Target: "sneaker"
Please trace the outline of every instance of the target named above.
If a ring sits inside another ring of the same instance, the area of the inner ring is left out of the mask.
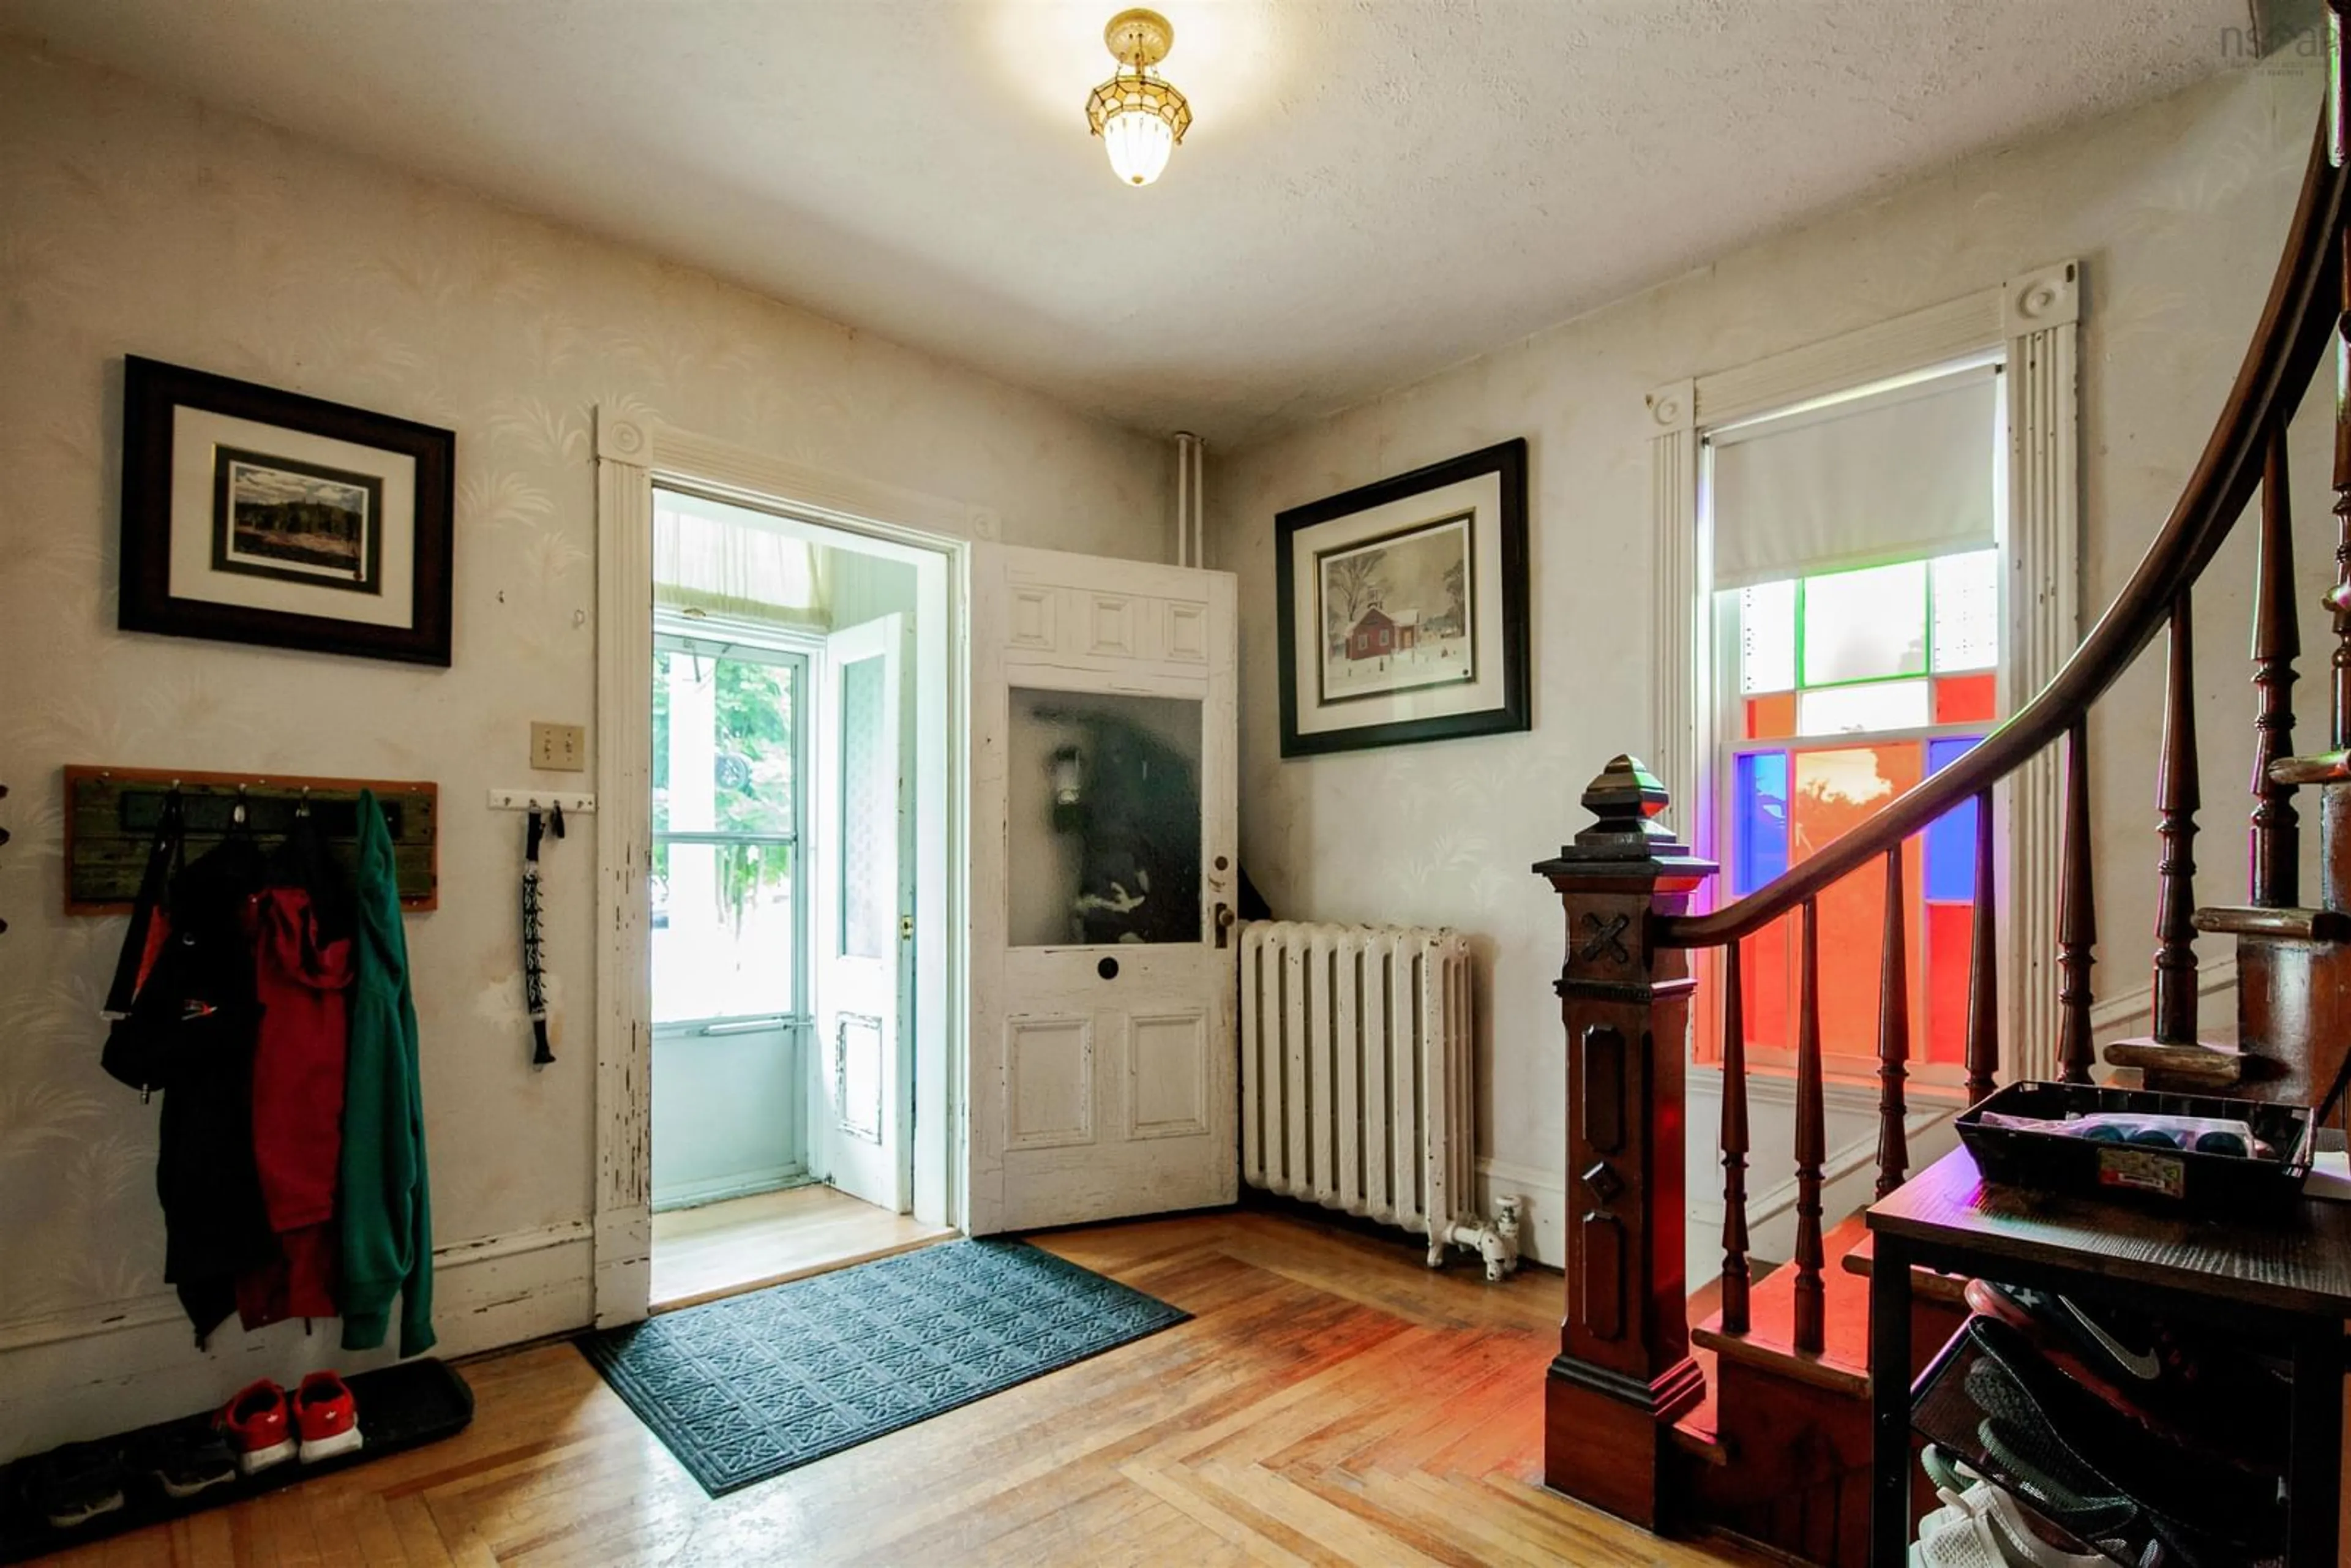
[[[2106,1568],[2111,1560],[2101,1554],[2074,1552],[2052,1544],[2024,1508],[2004,1490],[1988,1481],[1978,1481],[1963,1494],[1944,1493],[1948,1506],[1922,1521],[1911,1560],[1921,1568]]]
[[[2214,1462],[2283,1469],[2285,1437],[2290,1429],[2290,1386],[2269,1364],[2231,1346],[2157,1323],[2140,1315],[2100,1307],[2050,1292],[1971,1279],[1965,1289],[1968,1306],[2016,1330],[2056,1366],[2105,1401],[2169,1441],[2199,1451]],[[2212,1434],[2227,1434],[2229,1448],[2214,1448]]]
[[[168,1427],[142,1442],[130,1460],[130,1468],[152,1477],[166,1498],[182,1500],[237,1479],[239,1469],[236,1456],[214,1423],[201,1416]]]
[[[238,1393],[216,1417],[216,1423],[230,1448],[235,1451],[238,1467],[247,1477],[295,1458],[297,1449],[283,1389],[266,1378],[253,1384]]]
[[[125,1503],[119,1457],[111,1444],[101,1442],[68,1443],[32,1461],[26,1478],[27,1500],[52,1527],[62,1530],[76,1528],[99,1516],[122,1509]]]
[[[301,1463],[310,1464],[359,1449],[363,1445],[352,1395],[339,1375],[330,1371],[310,1373],[303,1380],[292,1400]]]

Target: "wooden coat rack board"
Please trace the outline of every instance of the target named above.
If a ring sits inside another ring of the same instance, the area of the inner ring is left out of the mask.
[[[193,860],[225,837],[240,799],[246,803],[247,827],[266,848],[284,840],[304,801],[345,873],[356,871],[357,796],[365,788],[377,795],[392,838],[402,904],[411,912],[437,909],[437,787],[436,783],[68,765],[65,773],[65,912],[69,915],[128,914],[135,901],[150,843],[168,794],[177,786],[184,804],[187,859]]]

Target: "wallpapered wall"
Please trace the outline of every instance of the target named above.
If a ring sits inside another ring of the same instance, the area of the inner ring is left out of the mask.
[[[0,45],[0,819],[16,835],[0,862],[0,1324],[92,1308],[158,1290],[162,1242],[152,1183],[156,1110],[99,1071],[99,1009],[124,922],[60,915],[60,765],[79,762],[438,779],[444,799],[441,910],[408,921],[422,1021],[436,1232],[444,1244],[585,1217],[591,1191],[590,834],[574,834],[551,860],[548,952],[564,1036],[555,1068],[533,1071],[521,1009],[513,891],[520,819],[485,809],[491,786],[583,782],[527,768],[529,719],[591,720],[595,661],[591,407],[601,402],[792,460],[998,508],[1008,540],[1110,555],[1156,557],[1165,530],[1165,448],[967,371],[656,261],[125,80]],[[446,672],[118,632],[114,628],[120,364],[131,351],[452,427],[458,433],[455,665]]]
[[[1448,922],[1483,937],[1491,956],[1483,1047],[1486,1149],[1499,1189],[1536,1188],[1537,1241],[1555,1249],[1564,1121],[1563,1045],[1553,993],[1562,944],[1557,900],[1527,869],[1588,821],[1576,798],[1608,757],[1648,747],[1652,598],[1646,390],[1670,380],[1731,367],[1989,287],[2036,265],[2078,256],[2087,266],[2082,338],[2086,613],[2110,601],[2191,471],[2255,322],[2292,210],[2321,94],[2315,72],[2284,58],[2227,76],[2143,110],[1959,167],[1949,174],[1728,256],[1710,267],[1262,446],[1223,456],[1211,477],[1211,564],[1242,574],[1242,860],[1280,915],[1295,918]],[[1284,762],[1279,755],[1271,527],[1279,509],[1520,434],[1530,436],[1535,729],[1530,734]],[[2094,722],[2103,996],[2146,987],[2152,940],[2152,765],[2160,720],[2160,658],[2144,659]],[[2250,770],[2249,539],[2233,548],[2198,594],[2207,903],[2241,898],[2241,783]],[[2325,486],[2329,401],[2322,392],[2294,431],[2295,496],[2305,603],[2314,603],[2333,550]],[[2323,685],[2306,677],[2301,694],[2305,744],[2323,746]],[[1782,1177],[1788,1144],[1758,1132],[1756,1186]],[[2305,645],[2321,647],[2321,618],[2305,609]],[[1691,1128],[1710,1175],[1712,1126]]]

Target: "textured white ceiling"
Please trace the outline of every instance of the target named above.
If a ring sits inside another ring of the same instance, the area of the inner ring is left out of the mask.
[[[1112,68],[1099,34],[1116,0],[0,0],[0,28],[694,264],[858,327],[939,352],[1150,431],[1188,427],[1230,442],[1362,399],[1708,260],[1761,234],[1989,148],[2173,89],[2231,62],[2230,31],[2246,26],[2245,0],[1164,0],[1177,37],[1165,73],[1193,98],[1197,122],[1158,185],[1119,185],[1081,120],[1085,91]]]

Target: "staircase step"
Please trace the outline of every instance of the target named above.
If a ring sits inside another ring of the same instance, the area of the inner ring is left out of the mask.
[[[1700,1400],[1675,1422],[1670,1434],[1674,1446],[1710,1465],[1724,1466],[1729,1462],[1729,1448],[1719,1437],[1718,1360],[1713,1351],[1693,1344],[1691,1354],[1704,1378],[1704,1393]]]
[[[2320,908],[2262,908],[2231,906],[2218,906],[2196,910],[2192,920],[2196,930],[2205,933],[2310,941],[2335,944],[2351,942],[2351,913]]]
[[[2167,1080],[2170,1085],[2191,1084],[2198,1088],[2223,1089],[2238,1085],[2244,1078],[2248,1056],[2235,1048],[2201,1043],[2172,1045],[2144,1037],[2107,1043],[2104,1052],[2105,1061],[2114,1066],[2137,1068]]]
[[[1831,1391],[1860,1398],[1867,1396],[1868,1289],[1865,1280],[1842,1267],[1842,1259],[1867,1237],[1862,1216],[1855,1215],[1823,1235],[1823,1291],[1824,1348],[1818,1353],[1799,1351],[1794,1347],[1795,1287],[1798,1271],[1793,1266],[1780,1267],[1750,1289],[1750,1327],[1744,1334],[1724,1332],[1719,1311],[1690,1333],[1693,1343],[1713,1351],[1721,1359],[1761,1367]]]
[[[1965,1278],[1913,1266],[1912,1285],[1914,1300],[1937,1300],[1964,1309]],[[1866,1280],[1874,1271],[1874,1235],[1865,1235],[1862,1240],[1842,1258],[1841,1266],[1844,1270]]]
[[[2351,751],[2338,751],[2327,754],[2279,758],[2272,763],[2269,771],[2272,782],[2297,785],[2314,785],[2351,780]]]

